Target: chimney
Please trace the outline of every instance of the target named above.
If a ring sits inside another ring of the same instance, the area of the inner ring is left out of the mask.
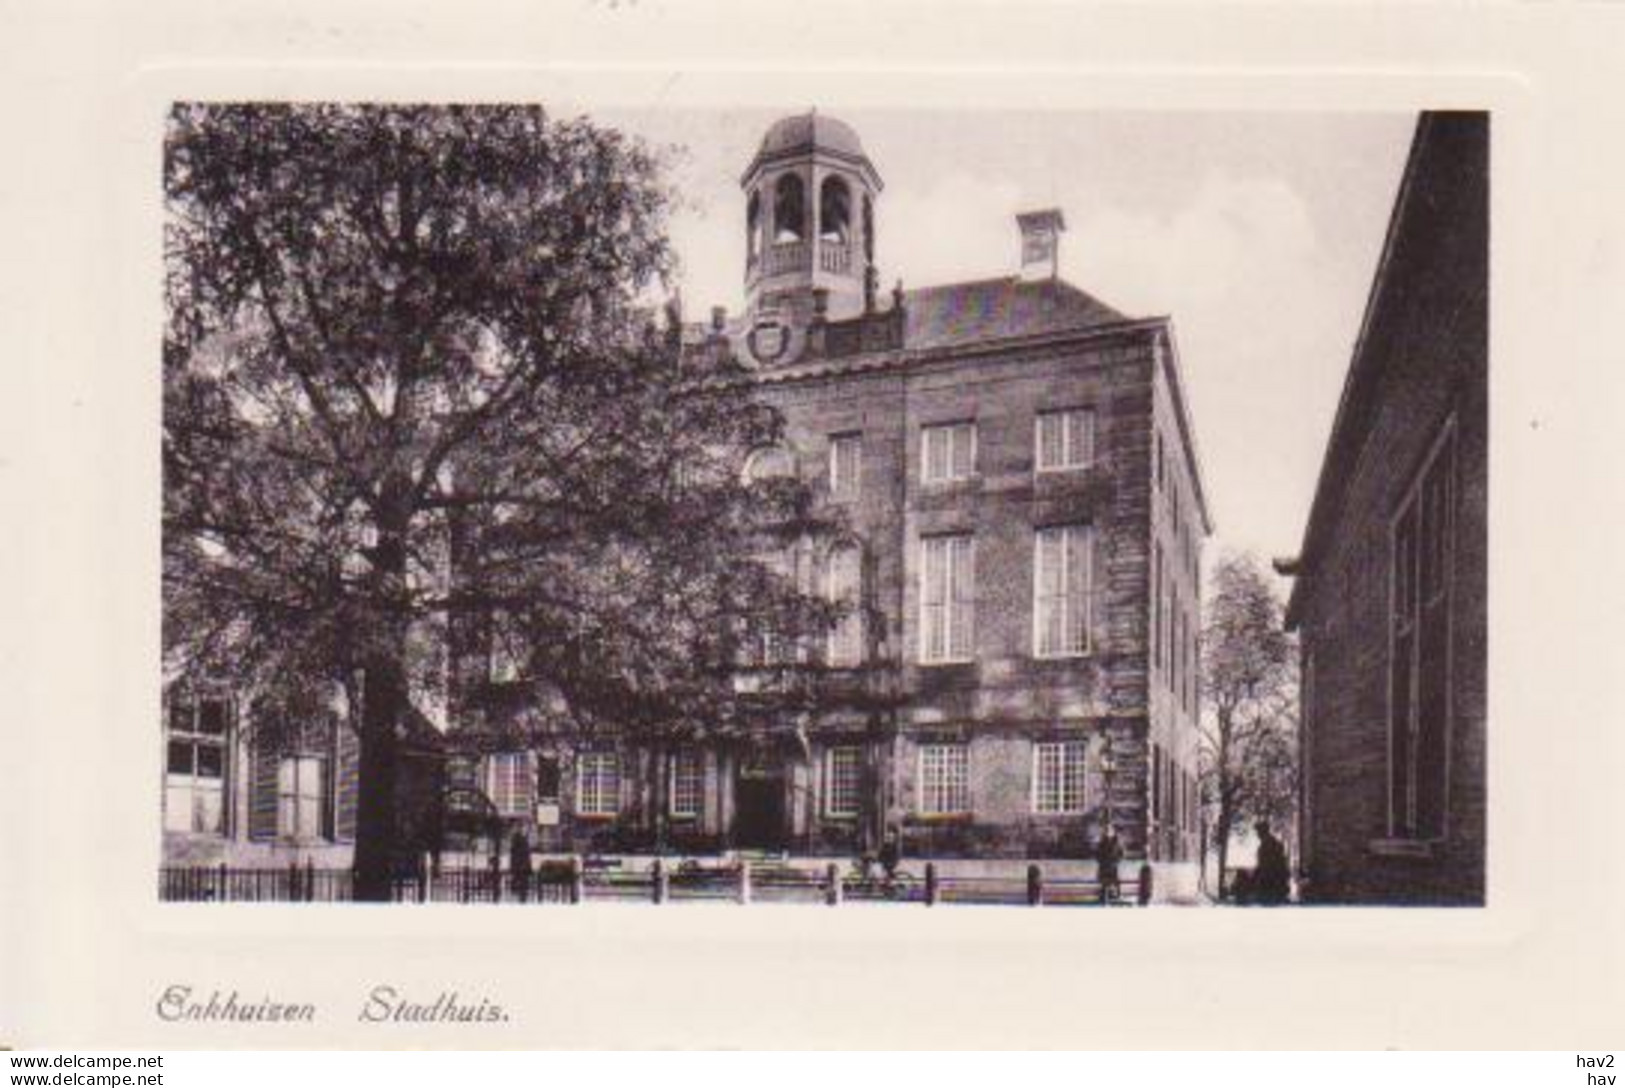
[[[1016,217],[1021,236],[1021,253],[1020,278],[1024,281],[1054,279],[1058,276],[1059,236],[1066,229],[1063,213],[1057,208],[1018,213]]]

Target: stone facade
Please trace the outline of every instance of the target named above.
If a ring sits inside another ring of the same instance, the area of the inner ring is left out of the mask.
[[[1485,900],[1488,122],[1484,114],[1427,114],[1419,124],[1311,514],[1288,618],[1302,639],[1303,726],[1300,850],[1307,898],[1315,901],[1480,904]]]
[[[787,420],[782,462],[811,486],[818,502],[842,508],[861,553],[862,656],[850,667],[820,669],[815,713],[760,736],[691,748],[608,739],[589,747],[565,737],[525,753],[487,754],[461,772],[476,782],[497,762],[523,759],[517,825],[543,850],[716,850],[749,847],[848,857],[894,845],[907,857],[1089,857],[1108,813],[1130,856],[1193,871],[1198,842],[1195,796],[1200,554],[1210,526],[1169,322],[1129,319],[1049,274],[878,293],[872,264],[837,281],[790,249],[826,232],[810,217],[780,244],[763,195],[750,222],[746,313],[689,332],[688,351],[729,353],[753,366],[759,391]],[[775,125],[743,181],[748,195],[769,191],[777,177],[800,171],[816,182],[836,168],[866,215],[851,244],[871,238],[878,179],[851,130],[827,117]],[[1070,577],[1087,567],[1080,645],[1040,652],[1039,534],[1069,530]],[[947,655],[927,648],[929,541],[968,539],[968,644]],[[1067,412],[1091,433],[1064,467],[1039,464],[1040,429]],[[974,430],[961,470],[932,480],[927,431],[956,425]],[[588,751],[615,756],[614,812],[583,812],[582,795],[604,764],[581,762]],[[833,466],[855,450],[856,477]],[[1036,220],[1054,230],[1058,213]]]

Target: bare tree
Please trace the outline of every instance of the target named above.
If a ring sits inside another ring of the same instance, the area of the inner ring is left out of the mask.
[[[1246,554],[1226,557],[1218,566],[1208,607],[1203,650],[1205,708],[1200,735],[1202,801],[1209,817],[1210,842],[1217,852],[1220,897],[1226,896],[1225,876],[1230,841],[1249,820],[1263,819],[1278,827],[1290,829],[1296,802],[1297,689],[1293,643],[1282,624],[1282,605],[1259,558]]]

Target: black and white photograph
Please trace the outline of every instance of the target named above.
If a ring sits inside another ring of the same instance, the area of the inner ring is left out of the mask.
[[[1489,113],[1433,110],[1350,113],[857,110],[586,110],[527,103],[175,102],[163,132],[162,550],[161,900],[219,902],[888,906],[1479,906],[1485,890]]]
[[[0,1059],[16,1087],[644,1078],[665,1088],[908,1080],[945,1088],[1028,1081],[1230,1084],[1607,1084],[1620,1054],[1625,872],[1614,860],[1625,749],[1614,558],[1625,545],[1616,419],[1625,381],[1607,325],[1625,286],[1623,8],[1558,4],[820,0],[390,0],[148,0],[17,0],[0,15],[0,84],[10,169],[0,169],[0,570],[10,574],[0,641]]]

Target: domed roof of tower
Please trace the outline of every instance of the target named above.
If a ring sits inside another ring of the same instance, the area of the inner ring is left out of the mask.
[[[822,152],[860,163],[878,190],[879,180],[855,130],[843,121],[812,109],[807,112],[784,117],[770,126],[744,175],[745,179],[765,163],[793,156]]]
[[[773,124],[765,134],[758,153],[759,159],[812,149],[827,150],[859,158],[864,154],[859,137],[851,127],[838,119],[811,110],[806,113],[786,117]]]

